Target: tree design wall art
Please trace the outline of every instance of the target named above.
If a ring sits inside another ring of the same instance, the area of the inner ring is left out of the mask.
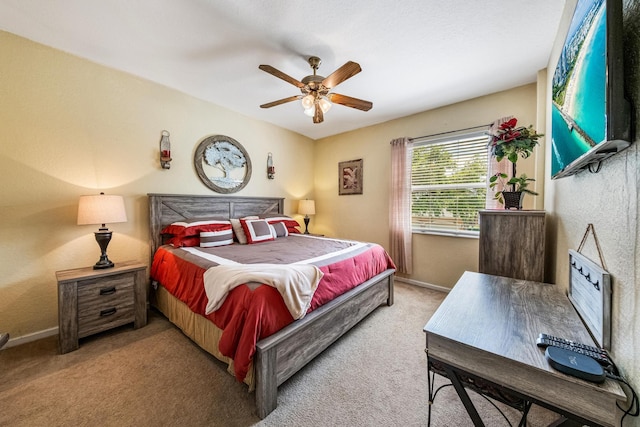
[[[248,154],[242,145],[233,138],[222,135],[214,135],[206,138],[198,145],[194,158],[194,163],[198,176],[207,187],[217,192],[226,194],[237,192],[246,186],[251,176],[251,162]]]

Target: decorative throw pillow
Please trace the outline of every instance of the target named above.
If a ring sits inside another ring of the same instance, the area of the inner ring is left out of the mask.
[[[244,231],[239,219],[230,219],[231,224],[237,240],[240,244],[247,244],[247,239]],[[258,216],[248,216],[241,218],[246,220],[249,219],[258,219]]]
[[[274,239],[270,226],[266,220],[262,219],[241,219],[240,222],[247,239],[247,243],[250,244],[272,240]]]
[[[300,233],[298,229],[299,225],[297,221],[286,215],[280,214],[264,214],[259,217],[265,219],[269,222],[268,223],[272,225],[279,222],[284,223],[288,230],[288,233]]]
[[[275,238],[280,237],[285,237],[289,235],[286,225],[282,222],[277,222],[273,224],[269,224],[270,227],[272,231],[272,233]]]
[[[204,248],[221,246],[233,244],[233,237],[234,233],[232,228],[218,231],[209,231],[200,233],[200,239],[199,246]]]

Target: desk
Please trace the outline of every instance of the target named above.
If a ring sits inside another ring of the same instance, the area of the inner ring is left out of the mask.
[[[617,382],[608,379],[602,384],[591,383],[559,372],[550,367],[544,356],[544,351],[536,346],[536,339],[541,332],[593,345],[593,341],[567,297],[554,285],[470,272],[465,272],[424,328],[428,360],[444,366],[475,425],[482,426],[480,418],[470,402],[463,387],[456,383],[459,376],[470,375],[487,381],[535,403],[583,423],[593,425],[614,426],[618,417],[617,400],[623,402],[627,399]]]

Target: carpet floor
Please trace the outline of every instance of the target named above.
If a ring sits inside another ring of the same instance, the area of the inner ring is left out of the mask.
[[[279,388],[278,407],[264,421],[257,418],[253,393],[227,373],[224,365],[194,344],[160,314],[150,310],[148,325],[137,330],[127,326],[83,339],[78,350],[63,355],[57,354],[57,336],[0,351],[0,426],[357,426],[426,426],[428,417],[427,388],[427,367],[423,327],[446,295],[440,292],[396,282],[395,305],[380,307]],[[473,425],[452,387],[446,387],[438,395],[432,407],[432,426],[469,426]],[[470,393],[487,427],[518,425],[520,414],[511,408],[498,404],[505,416],[478,394]],[[528,426],[546,426],[555,419],[555,415],[535,405],[528,416]],[[445,379],[436,376],[437,385],[448,383]]]

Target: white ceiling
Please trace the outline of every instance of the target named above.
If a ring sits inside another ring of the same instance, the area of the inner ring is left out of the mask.
[[[243,114],[317,139],[533,82],[537,71],[546,67],[566,0],[189,0],[0,0],[0,29],[93,61],[164,85]],[[334,92],[374,102],[368,113],[335,104],[327,114],[323,123],[314,125],[297,101],[263,110],[258,105],[301,93],[296,87],[258,69],[259,64],[268,64],[299,80],[312,72],[306,59],[313,54],[323,60],[317,74],[326,76],[349,60],[359,63],[363,71],[339,85]]]

